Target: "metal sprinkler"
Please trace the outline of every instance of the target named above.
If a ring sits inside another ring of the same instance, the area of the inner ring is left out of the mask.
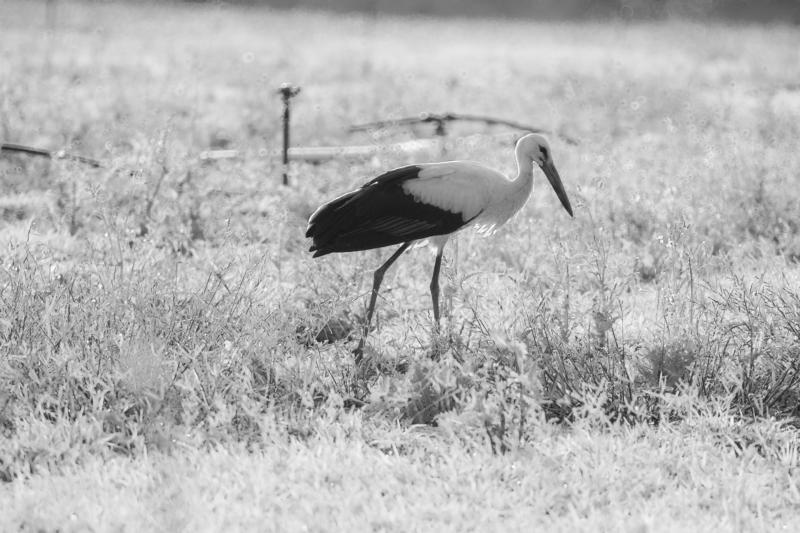
[[[278,91],[281,96],[283,104],[283,185],[288,187],[289,183],[288,174],[290,134],[290,100],[301,92],[301,88],[284,82],[280,87]]]

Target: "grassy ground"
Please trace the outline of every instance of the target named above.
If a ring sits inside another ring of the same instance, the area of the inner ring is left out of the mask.
[[[530,528],[653,531],[690,529],[769,530],[796,527],[798,459],[796,424],[800,394],[800,246],[798,29],[786,26],[708,26],[679,21],[635,24],[391,19],[208,6],[60,2],[49,32],[42,3],[8,1],[0,20],[0,139],[83,153],[108,162],[103,169],[3,155],[0,221],[0,465],[2,530],[293,529]],[[456,124],[444,149],[291,167],[291,188],[280,188],[278,85],[286,80],[303,85],[294,113],[294,141],[306,145],[384,142],[413,137],[400,127],[348,135],[348,124],[433,110],[485,113],[537,124],[579,139],[577,147],[554,135],[553,154],[577,212],[569,221],[540,176],[529,205],[491,241],[466,233],[448,248],[444,274],[445,337],[432,340],[428,282],[433,258],[423,248],[409,253],[387,277],[368,351],[370,365],[357,373],[350,352],[373,269],[386,257],[386,250],[312,260],[306,252],[305,221],[316,205],[382,171],[413,161],[469,157],[511,172],[511,137],[481,136],[482,127]],[[208,148],[237,148],[243,158],[206,163],[198,155]],[[436,345],[443,354],[436,363],[427,357]]]
[[[670,531],[683,530],[748,531],[795,530],[800,524],[795,508],[799,497],[796,473],[797,447],[790,434],[771,434],[773,450],[782,439],[785,455],[762,454],[754,445],[734,454],[724,441],[738,429],[725,417],[706,412],[690,422],[659,428],[625,428],[581,422],[566,432],[540,425],[531,444],[504,455],[494,455],[478,442],[455,437],[452,427],[368,430],[351,417],[340,418],[319,435],[305,441],[275,442],[267,434],[265,447],[253,452],[234,446],[203,452],[191,448],[173,455],[154,454],[133,460],[119,457],[103,460],[93,457],[54,475],[34,476],[9,488],[7,511],[0,520],[4,530],[54,530],[213,531],[231,530],[392,531],[424,530],[451,531]]]

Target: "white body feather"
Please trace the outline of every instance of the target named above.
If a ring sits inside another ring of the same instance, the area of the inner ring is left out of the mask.
[[[419,165],[421,169],[418,177],[403,184],[404,191],[413,196],[418,201],[430,204],[447,211],[460,214],[464,220],[471,220],[471,225],[483,234],[491,234],[512,217],[526,202],[532,190],[532,168],[528,165],[522,165],[518,178],[512,181],[500,172],[471,161],[452,161],[448,162]],[[439,247],[445,243],[447,235],[433,241]]]

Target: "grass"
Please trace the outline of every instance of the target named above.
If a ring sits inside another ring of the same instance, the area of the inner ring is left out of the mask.
[[[795,439],[788,434],[766,435],[772,450],[783,446],[785,455],[763,457],[752,444],[736,455],[726,448],[728,435],[744,429],[718,413],[704,413],[691,421],[660,428],[626,428],[581,421],[565,433],[548,424],[540,427],[534,442],[507,455],[494,455],[478,441],[464,441],[462,431],[445,422],[444,428],[368,429],[352,416],[341,417],[307,441],[274,442],[274,433],[264,435],[267,444],[257,453],[234,446],[202,452],[190,448],[172,456],[156,454],[136,460],[117,457],[102,461],[93,458],[77,467],[46,477],[36,476],[14,488],[3,524],[33,530],[67,528],[218,531],[223,530],[325,530],[386,531],[425,530],[466,531],[546,529],[556,531],[660,531],[708,529],[753,531],[797,528],[798,485],[790,464],[798,458]],[[41,505],[42,494],[53,495],[46,506]]]
[[[13,156],[1,158],[0,269],[0,496],[3,530],[223,529],[527,529],[531,523],[552,529],[659,531],[697,529],[697,523],[726,530],[793,530],[798,494],[797,420],[800,391],[800,240],[798,126],[800,95],[795,78],[797,29],[789,26],[730,26],[676,21],[653,23],[561,23],[393,18],[212,6],[60,2],[54,27],[47,33],[41,4],[15,1],[4,15],[0,48],[0,138],[103,158],[106,169]],[[442,151],[291,166],[292,188],[279,187],[280,108],[275,89],[286,80],[304,86],[294,108],[293,140],[305,146],[409,139],[411,132],[386,127],[365,137],[345,133],[348,124],[431,111],[482,112],[542,125],[580,139],[578,147],[552,137],[554,157],[577,212],[569,221],[540,177],[529,205],[491,240],[464,233],[446,250],[443,285],[445,339],[432,339],[428,288],[432,258],[423,248],[409,253],[388,275],[368,347],[369,367],[355,370],[351,352],[373,271],[387,255],[385,250],[311,260],[303,234],[308,216],[318,204],[387,168],[421,160],[468,157],[511,172],[511,136],[478,136],[475,125],[456,125]],[[206,148],[242,149],[240,159],[207,163],[197,157]],[[427,357],[439,345],[440,360]]]

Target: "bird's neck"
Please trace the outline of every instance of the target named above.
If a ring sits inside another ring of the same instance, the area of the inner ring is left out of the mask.
[[[518,171],[516,177],[512,182],[512,186],[516,195],[517,194],[524,195],[525,200],[532,190],[533,176],[533,164],[531,158],[520,157],[518,154],[517,161]]]

